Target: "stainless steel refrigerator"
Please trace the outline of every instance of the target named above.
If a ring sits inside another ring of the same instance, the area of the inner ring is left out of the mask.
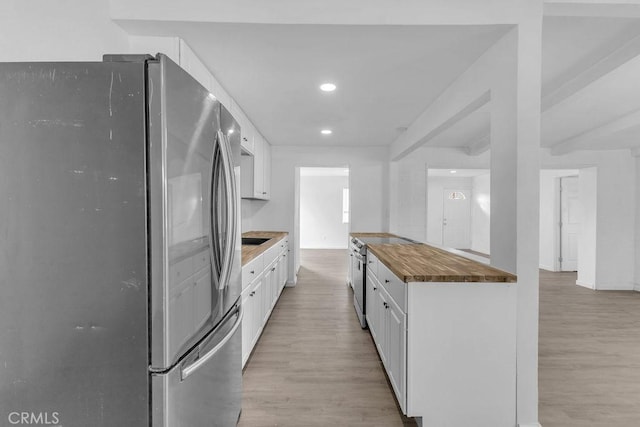
[[[159,56],[105,56],[103,62],[79,63],[0,63],[0,425],[119,426],[235,426],[239,417],[241,401],[241,289],[239,203],[240,128],[228,111],[203,87],[167,57]]]

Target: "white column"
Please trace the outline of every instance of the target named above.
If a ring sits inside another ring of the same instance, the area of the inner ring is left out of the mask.
[[[523,6],[523,19],[518,27],[517,136],[517,210],[516,214],[517,226],[517,251],[516,264],[518,277],[517,376],[517,421],[520,426],[538,425],[538,333],[539,311],[539,272],[538,268],[539,246],[539,168],[541,105],[541,51],[542,29],[542,1],[532,1]]]
[[[497,58],[496,71],[491,91],[491,265],[516,273],[518,277],[517,293],[517,421],[520,426],[538,426],[538,346],[539,274],[538,270],[539,248],[539,162],[540,136],[542,2],[532,1],[527,4],[519,25],[504,38],[503,54]]]

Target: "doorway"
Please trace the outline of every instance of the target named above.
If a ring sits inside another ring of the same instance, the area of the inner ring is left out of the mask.
[[[299,200],[300,240],[300,249],[347,249],[348,243],[350,213],[349,202],[349,169],[344,167],[300,167],[300,174]]]

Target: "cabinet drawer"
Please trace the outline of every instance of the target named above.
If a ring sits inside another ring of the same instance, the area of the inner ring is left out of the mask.
[[[384,263],[378,262],[378,277],[380,284],[384,287],[387,292],[395,301],[403,312],[406,313],[406,288],[407,284],[402,281],[383,264]]]
[[[367,271],[372,273],[374,276],[378,277],[378,267],[379,261],[377,257],[372,253],[369,250],[367,253]]]
[[[278,248],[278,253],[280,253],[280,254],[284,252],[288,249],[288,241],[286,238],[277,243]]]
[[[264,268],[264,254],[262,254],[257,257],[249,262],[244,266],[242,268],[242,288],[244,289],[258,277],[262,272]]]
[[[279,241],[273,246],[266,250],[263,255],[264,257],[264,268],[268,267],[277,257],[278,255],[281,251],[281,246],[280,248],[281,241]]]

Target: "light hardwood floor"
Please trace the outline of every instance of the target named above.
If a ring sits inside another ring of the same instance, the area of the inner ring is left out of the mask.
[[[402,416],[386,378],[369,332],[360,328],[352,306],[352,293],[345,284],[347,267],[345,251],[307,251],[302,251],[302,266],[297,287],[285,289],[244,372],[244,400],[240,427],[285,426],[371,426],[390,427],[416,424]],[[640,293],[628,292],[593,291],[575,286],[576,274],[540,272],[540,326],[539,375],[540,421],[543,427],[640,427]]]
[[[576,273],[552,273],[541,270],[540,279],[539,397],[540,421],[543,427],[640,427],[640,292],[594,291],[576,286]]]
[[[347,266],[347,250],[303,250],[297,287],[285,289],[247,365],[243,376],[244,386],[243,409],[239,427],[278,426],[304,427],[308,426],[337,427],[348,426],[387,427],[415,425],[412,419],[403,418],[387,380],[369,332],[360,328],[352,303],[352,291],[346,286]]]

